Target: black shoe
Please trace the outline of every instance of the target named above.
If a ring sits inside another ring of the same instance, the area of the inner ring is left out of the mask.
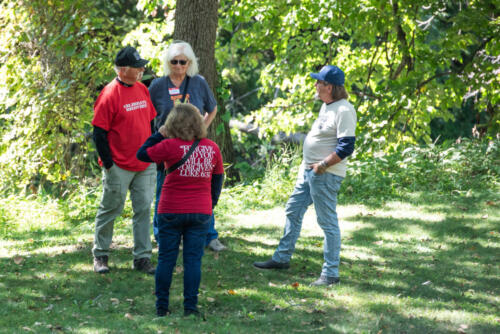
[[[107,273],[109,272],[108,261],[108,256],[96,256],[98,257],[94,257],[94,272],[102,274]]]
[[[290,265],[288,262],[284,263],[277,262],[271,259],[270,260],[263,262],[255,262],[253,263],[254,267],[258,268],[259,269],[287,269],[291,266]]]
[[[152,264],[150,259],[148,258],[141,258],[139,259],[134,259],[133,264],[133,269],[152,275],[156,274],[155,273],[155,268]]]
[[[187,317],[191,315],[194,315],[196,317],[200,317],[201,315],[199,311],[197,310],[189,309],[185,309],[184,312],[184,316]]]
[[[167,315],[170,315],[171,312],[167,309],[162,308],[158,308],[156,313],[158,317],[163,317]]]
[[[341,280],[337,277],[330,277],[323,275],[321,275],[317,280],[312,283],[311,282],[311,286],[328,286],[338,284],[340,281]]]

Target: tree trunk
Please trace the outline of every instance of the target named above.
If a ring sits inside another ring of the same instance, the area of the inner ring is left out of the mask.
[[[216,117],[209,128],[209,137],[215,141],[220,148],[225,163],[234,164],[234,151],[228,122],[224,122],[221,116],[225,114],[224,104],[218,95],[215,88],[218,86],[218,76],[216,67],[215,52],[215,44],[218,21],[218,0],[177,0],[176,4],[175,21],[175,25],[173,37],[176,40],[183,40],[191,44],[199,62],[200,74],[205,78],[217,99],[218,109]],[[239,178],[237,171],[232,168],[227,168],[226,173],[229,179],[236,180]]]

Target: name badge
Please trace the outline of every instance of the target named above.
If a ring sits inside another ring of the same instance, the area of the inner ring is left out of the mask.
[[[180,93],[180,92],[179,88],[175,87],[173,88],[169,88],[169,94],[172,95],[179,95]]]

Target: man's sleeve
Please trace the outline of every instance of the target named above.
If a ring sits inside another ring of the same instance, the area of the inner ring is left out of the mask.
[[[356,114],[354,110],[350,108],[345,107],[340,109],[338,114],[337,131],[337,135],[338,141],[336,149],[336,154],[342,159],[346,158],[353,153],[355,145],[356,116]]]
[[[336,149],[336,154],[342,159],[343,159],[352,154],[354,150],[355,144],[355,137],[341,137],[343,138],[338,138],[338,143]]]
[[[112,167],[114,163],[112,159],[111,152],[109,147],[109,143],[107,137],[107,131],[99,127],[94,125],[93,135],[93,139],[96,145],[97,150],[100,157],[105,168],[108,169]]]
[[[115,110],[114,111],[113,100],[111,96],[111,92],[107,85],[101,92],[99,96],[94,104],[94,116],[92,121],[92,125],[96,126],[106,131],[110,130]]]

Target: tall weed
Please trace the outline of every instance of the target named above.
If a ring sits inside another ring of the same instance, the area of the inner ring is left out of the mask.
[[[424,192],[440,195],[448,195],[470,193],[476,189],[497,191],[499,186],[500,164],[500,140],[484,141],[464,139],[460,142],[445,146],[430,145],[426,146],[414,146],[401,149],[391,153],[381,153],[372,157],[359,157],[350,162],[349,174],[343,185],[346,192],[350,197],[360,201],[368,199],[405,198],[409,193]]]

